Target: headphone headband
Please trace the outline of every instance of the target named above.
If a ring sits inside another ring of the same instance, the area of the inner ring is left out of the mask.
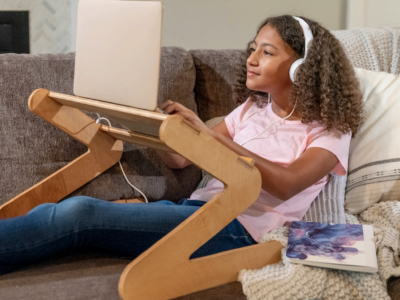
[[[313,39],[313,35],[309,26],[304,20],[299,17],[293,16],[292,16],[294,19],[298,21],[302,28],[305,38],[305,50],[304,57],[295,61],[292,65],[290,69],[290,77],[293,83],[294,81],[295,83],[295,75],[298,68],[305,61],[308,51],[311,46],[311,43]]]
[[[293,16],[293,18],[297,20],[300,24],[303,30],[303,31],[305,38],[305,50],[304,59],[306,58],[309,47],[310,49],[311,44],[310,44],[313,39],[313,35],[309,26],[304,20],[299,17]]]

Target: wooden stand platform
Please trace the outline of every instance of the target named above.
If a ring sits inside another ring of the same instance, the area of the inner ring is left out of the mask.
[[[119,294],[122,299],[143,299],[160,300],[169,299],[237,280],[239,271],[243,269],[258,269],[268,264],[277,263],[281,258],[280,253],[282,246],[279,242],[268,242],[194,259],[188,259],[192,254],[233,220],[257,199],[261,186],[261,175],[251,161],[236,154],[207,134],[199,130],[179,116],[170,116],[102,102],[50,92],[42,88],[33,92],[29,99],[29,108],[39,116],[67,133],[88,147],[88,152],[73,161],[63,168],[0,207],[0,218],[8,218],[26,214],[29,210],[42,203],[49,202],[57,202],[119,161],[123,150],[122,140],[133,143],[180,154],[224,183],[225,189],[208,202],[163,238],[129,264],[122,273],[119,284]],[[110,116],[129,128],[133,128],[140,132],[119,129],[98,124],[78,109],[93,111]]]

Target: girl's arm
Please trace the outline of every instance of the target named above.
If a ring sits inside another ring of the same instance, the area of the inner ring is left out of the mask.
[[[187,120],[197,127],[202,129],[207,128],[207,132],[209,129],[197,116],[194,112],[188,109],[182,105],[178,103],[168,100],[159,106],[159,107],[169,114],[175,114],[183,116]],[[161,150],[155,150],[161,158],[170,168],[175,169],[181,169],[192,164],[191,161],[178,154],[173,153]],[[219,124],[213,127],[212,130],[217,130],[221,134],[232,140],[226,126],[222,127],[220,126],[221,122]]]
[[[237,144],[232,139],[224,121],[220,123],[211,129],[206,126],[198,117],[194,112],[177,103],[168,100],[160,106],[168,113],[180,115],[200,129],[205,131],[227,147],[239,155],[252,158],[262,177],[262,188],[277,198],[283,200],[289,199],[320,180],[330,172],[337,165],[338,161],[337,157],[328,150],[321,148],[309,148],[298,158],[292,162],[289,166],[285,167],[278,165],[259,156]],[[189,165],[191,162],[181,156],[176,154],[168,153],[168,156],[161,157],[173,165],[183,167]]]
[[[170,168],[175,169],[181,169],[192,164],[192,162],[184,157],[178,154],[165,151],[161,150],[156,150],[156,151],[161,158]],[[226,126],[221,126],[221,124],[226,122],[222,122],[212,128],[212,130],[215,130],[224,136],[231,139],[232,140]]]
[[[241,156],[249,157],[255,160],[255,165],[260,172],[262,179],[262,188],[277,198],[283,200],[287,200],[317,182],[329,173],[337,165],[338,161],[337,157],[331,152],[322,148],[309,148],[299,157],[286,167],[281,166],[267,160],[259,156],[237,144],[219,132],[215,129],[208,132],[216,139],[230,149]],[[227,130],[224,120],[219,125]]]
[[[160,157],[170,168],[175,169],[181,169],[193,163],[184,157],[178,154],[156,149],[157,153]]]

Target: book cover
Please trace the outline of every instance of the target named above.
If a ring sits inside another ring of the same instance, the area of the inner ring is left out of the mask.
[[[286,254],[289,262],[321,267],[363,272],[376,273],[378,269],[373,231],[372,225],[344,224],[335,224],[295,221],[290,226],[288,245]]]

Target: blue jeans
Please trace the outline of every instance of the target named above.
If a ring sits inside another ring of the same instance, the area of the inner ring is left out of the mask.
[[[129,257],[135,258],[150,247],[207,202],[183,199],[176,203],[165,200],[148,203],[114,203],[88,197],[79,196],[67,199],[57,204],[47,203],[37,206],[24,216],[0,220],[0,275],[13,271],[38,259],[69,249],[94,249]],[[195,258],[250,245],[257,243],[238,221],[235,219],[206,243],[193,253],[191,258]]]

